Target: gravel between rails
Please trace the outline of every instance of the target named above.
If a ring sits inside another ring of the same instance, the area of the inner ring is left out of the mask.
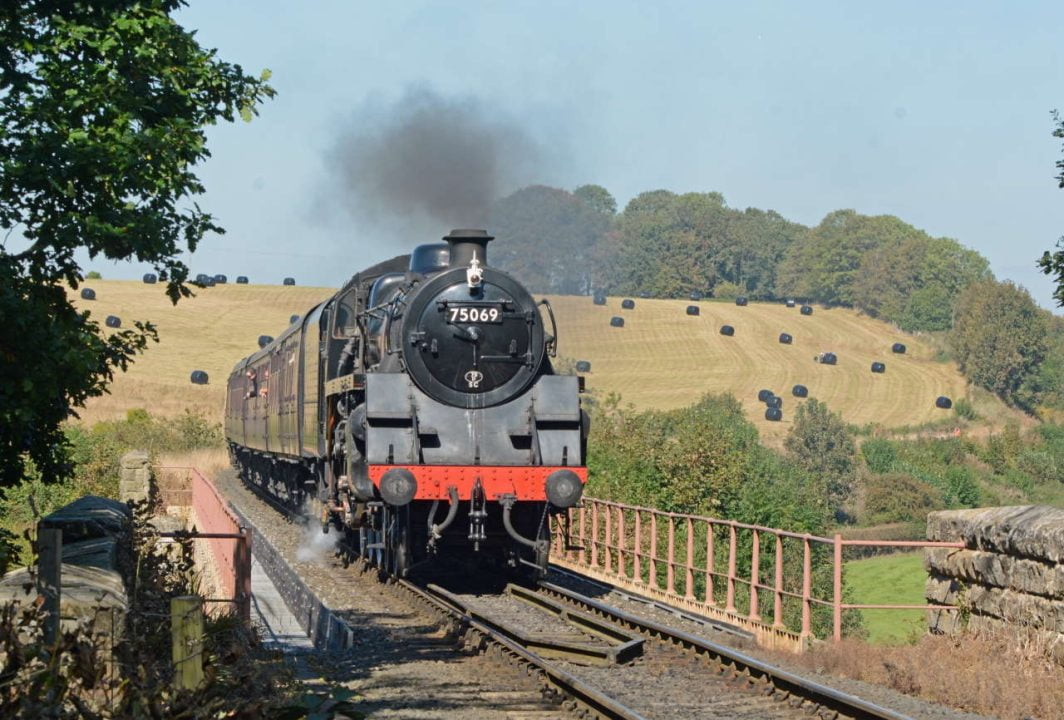
[[[368,574],[364,576],[354,565],[345,567],[327,541],[340,537],[335,532],[325,537],[317,527],[305,527],[290,521],[244,486],[234,471],[223,471],[213,477],[218,490],[247,517],[328,606],[343,614],[355,629],[355,645],[342,653],[317,653],[306,663],[329,682],[337,683],[358,692],[357,705],[368,717],[387,719],[438,719],[459,717],[480,720],[542,720],[572,716],[543,697],[538,683],[523,672],[485,657],[461,652],[439,624],[412,605],[398,600],[395,593]]]
[[[632,600],[622,593],[615,592],[595,582],[586,581],[568,573],[552,572],[547,580],[634,615],[646,618],[708,640],[740,650],[744,653],[816,682],[920,720],[990,720],[994,719],[928,702],[886,687],[847,678],[811,672],[807,669],[781,661],[778,654],[768,653],[759,649],[756,643],[713,629],[711,625],[689,620],[642,602]]]

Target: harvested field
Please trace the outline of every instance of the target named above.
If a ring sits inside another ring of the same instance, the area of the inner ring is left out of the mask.
[[[742,308],[731,303],[701,302],[699,316],[686,315],[687,300],[640,300],[634,309],[623,311],[625,328],[610,327],[610,318],[620,312],[620,298],[608,298],[605,306],[594,305],[591,297],[551,297],[559,323],[560,355],[589,361],[594,371],[587,376],[588,387],[600,397],[615,391],[639,408],[674,408],[690,403],[706,392],[732,392],[769,443],[779,443],[790,428],[799,400],[788,403],[781,422],[769,422],[756,396],[762,387],[784,395],[796,384],[808,386],[809,396],[825,401],[851,424],[880,423],[885,427],[915,426],[953,416],[933,406],[936,396],[966,397],[966,382],[954,364],[935,362],[933,348],[922,340],[849,310],[819,308],[809,317],[781,304],[752,303]],[[146,285],[139,281],[95,280],[96,301],[75,301],[101,322],[109,314],[120,316],[127,327],[136,319],[152,321],[159,327],[160,340],[113,382],[111,395],[92,400],[83,415],[89,421],[120,416],[134,406],[162,415],[180,414],[187,406],[220,418],[225,379],[236,360],[255,351],[259,335],[279,336],[294,313],[300,315],[335,291],[328,288],[227,284],[199,290],[196,297],[171,306],[162,285]],[[815,364],[812,357],[825,349],[839,354],[837,366]],[[873,360],[891,357],[889,373],[873,374],[867,370]],[[195,368],[209,373],[209,385],[191,385],[189,375]],[[908,346],[906,355],[890,355],[891,344],[902,340]],[[723,323],[736,326],[734,338],[718,334]],[[793,334],[793,345],[778,343],[781,331]]]

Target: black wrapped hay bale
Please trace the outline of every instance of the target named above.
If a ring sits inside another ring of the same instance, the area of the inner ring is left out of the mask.
[[[784,344],[792,344],[794,338],[790,334],[786,333],[781,333],[779,336],[779,343]]]
[[[194,283],[200,285],[205,286],[207,285],[208,277],[206,274],[201,273],[196,275]]]
[[[691,292],[689,297],[691,301],[698,301],[702,300],[703,296],[701,292],[697,290]]]
[[[695,305],[689,305],[686,309],[686,314],[690,316],[700,316],[700,308]]]
[[[873,362],[871,365],[871,372],[876,373],[885,373],[885,364],[881,362]]]
[[[207,287],[214,287],[216,284],[216,279],[212,276],[208,276],[203,283]]]
[[[121,327],[121,321],[119,317],[112,315],[108,315],[105,320],[106,327],[117,328]]]
[[[585,373],[591,371],[591,364],[589,361],[581,360],[577,361],[575,367],[577,372],[581,372]]]
[[[764,402],[771,397],[775,395],[771,390],[765,389],[761,389],[758,393],[758,402]]]
[[[260,335],[258,339],[258,346],[263,349],[267,345],[273,341],[273,337],[268,335]]]
[[[813,314],[813,310],[812,306],[808,305],[802,305],[800,309],[800,313],[807,316]]]
[[[735,331],[733,327],[729,325],[723,325],[720,329],[720,334],[727,336],[733,336]]]
[[[297,314],[292,314],[294,315],[291,315],[289,320],[290,324],[294,324],[300,321],[301,317],[301,316]]]
[[[155,284],[157,281],[157,276],[152,273],[145,273],[142,279],[144,284]]]
[[[808,390],[806,386],[799,384],[795,384],[792,389],[792,395],[796,397],[804,398],[808,396]]]
[[[596,305],[605,305],[607,301],[607,296],[603,293],[596,293],[593,298],[593,303]]]
[[[223,274],[216,274],[213,278],[216,284],[227,284],[227,276]]]
[[[94,290],[86,287],[82,289],[80,295],[81,299],[88,300],[96,300],[96,295]]]
[[[746,306],[748,303],[748,298],[745,296],[740,296],[736,298],[735,303],[738,306]]]
[[[208,384],[208,374],[204,371],[200,370],[196,370],[191,373],[190,380],[192,384],[204,385]]]
[[[639,293],[639,297],[642,299],[648,299],[651,297],[650,296],[649,292],[645,291]]]
[[[935,402],[936,407],[943,409],[950,409],[952,406],[952,401],[949,397],[943,396],[939,396]]]
[[[241,275],[236,278],[236,283],[239,284],[248,284],[249,281],[247,276],[245,276]]]
[[[891,349],[893,353],[900,354],[905,354],[907,349],[905,345],[897,342],[892,345]]]
[[[634,309],[635,305],[634,300],[630,299],[623,299],[621,306],[624,309]]]
[[[782,407],[782,398],[778,396],[774,395],[765,400],[766,406],[770,408],[776,408],[778,409]]]
[[[610,321],[610,325],[613,327],[624,327],[624,318],[617,316],[613,316]]]
[[[283,285],[288,286],[293,286],[297,283],[295,283],[295,279],[291,277],[286,277],[283,281]]]
[[[768,407],[765,412],[765,419],[770,421],[777,422],[782,419],[782,412],[780,408],[776,407]]]
[[[787,301],[786,299],[786,307],[790,308],[794,308],[796,305],[796,301],[792,299],[788,299]]]
[[[837,357],[835,353],[831,352],[824,352],[819,355],[815,360],[821,364],[832,365],[837,365]]]

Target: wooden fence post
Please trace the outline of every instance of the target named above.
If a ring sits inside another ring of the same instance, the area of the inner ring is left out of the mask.
[[[172,659],[174,668],[173,686],[175,690],[196,690],[204,679],[202,655],[204,624],[202,601],[198,596],[183,596],[171,598]]]
[[[37,584],[39,593],[43,598],[43,609],[45,613],[44,628],[44,640],[49,645],[55,645],[59,639],[61,588],[62,554],[62,530],[38,527],[38,551],[39,555]]]

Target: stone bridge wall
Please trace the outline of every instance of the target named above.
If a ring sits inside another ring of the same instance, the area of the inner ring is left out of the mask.
[[[1049,654],[1064,664],[1064,510],[1046,506],[1013,506],[936,512],[928,515],[927,538],[933,541],[959,541],[965,543],[965,549],[931,548],[925,550],[925,564],[928,574],[925,593],[929,602],[958,605],[961,611],[930,611],[928,619],[931,632],[955,633],[967,628],[973,630],[1007,630],[1046,647]]]

